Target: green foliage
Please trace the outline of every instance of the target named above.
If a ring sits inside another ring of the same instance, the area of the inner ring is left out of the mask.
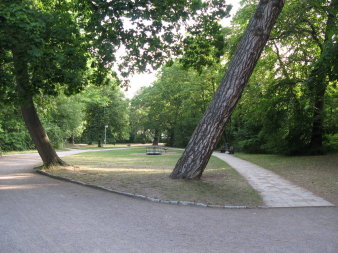
[[[56,97],[47,96],[41,97],[35,101],[38,109],[39,116],[44,125],[49,137],[55,148],[61,148],[65,142],[71,142],[75,140],[87,142],[96,142],[100,139],[103,144],[104,132],[104,126],[108,124],[107,133],[107,143],[112,143],[129,140],[129,132],[128,101],[124,99],[121,91],[114,86],[96,87],[93,86],[78,95],[67,97],[63,95]],[[6,105],[0,112],[0,149],[5,151],[34,149],[34,146],[20,116],[20,112],[11,105]]]
[[[242,1],[244,5],[234,19],[233,27],[221,28],[217,22],[228,14],[229,9],[223,1],[178,0],[162,1],[109,1],[99,0],[89,1],[75,0],[67,1],[45,0],[1,0],[0,5],[0,145],[3,150],[32,148],[32,144],[19,116],[19,111],[11,106],[25,100],[25,96],[33,96],[40,116],[52,141],[58,144],[72,137],[88,142],[103,141],[105,124],[109,126],[107,130],[107,142],[113,143],[120,140],[127,140],[131,131],[131,141],[150,142],[159,131],[168,144],[182,147],[186,145],[196,125],[210,101],[221,78],[223,70],[235,49],[258,1],[254,0]],[[272,33],[271,38],[227,127],[222,141],[235,143],[237,149],[249,152],[258,152],[292,154],[311,152],[314,136],[324,134],[324,142],[331,149],[335,147],[338,122],[337,86],[338,46],[337,1],[319,0],[301,1],[289,0],[286,5]],[[115,62],[115,51],[122,46],[126,48],[126,55],[118,64],[123,76],[136,71],[145,71],[151,66],[157,68],[174,55],[180,55],[184,51],[185,55],[170,66],[163,67],[154,86],[142,90],[129,104],[115,87],[118,82],[111,70]],[[23,69],[27,68],[27,79],[19,75],[18,66]],[[74,97],[55,96],[63,93],[67,95],[81,93]],[[184,39],[179,32],[184,25],[186,33]],[[16,81],[21,77],[25,81],[20,87]],[[90,89],[80,93],[88,84]],[[108,85],[95,89],[94,86]]]
[[[330,15],[337,12],[334,1],[330,5],[330,1],[288,1],[272,33],[271,38],[254,72],[238,106],[232,117],[232,125],[227,127],[231,130],[238,150],[254,153],[260,152],[290,154],[294,155],[304,153],[322,152],[313,150],[312,143],[315,134],[324,134],[324,138],[328,138],[332,134],[337,133],[336,124],[338,117],[336,111],[338,106],[332,99],[337,96],[337,80],[333,71],[337,65],[337,50],[336,45],[337,21],[330,21]],[[237,29],[243,29],[251,12],[253,6],[251,1],[244,1],[248,4],[239,11],[234,20]],[[323,127],[319,133],[314,130],[314,126],[320,126],[322,121]]]
[[[146,133],[150,131],[154,137],[156,131],[162,132],[164,139],[168,145],[172,145],[182,147],[186,145],[197,123],[201,117],[216,89],[216,85],[219,81],[219,69],[215,68],[206,69],[199,73],[193,70],[186,70],[180,64],[176,63],[171,66],[162,68],[157,80],[151,87],[145,88],[131,101],[131,119],[137,120],[131,120],[133,135],[137,137],[137,133],[142,134]]]
[[[64,87],[64,91],[68,94],[79,92],[83,87],[87,81],[84,77],[87,67],[87,46],[81,35],[72,15],[66,9],[70,6],[67,2],[59,6],[55,9],[45,8],[44,2],[36,1],[1,1],[0,10],[0,49],[5,55],[0,57],[7,64],[0,69],[2,79],[0,83],[0,89],[5,97],[0,99],[6,99],[6,95],[13,100],[17,100],[22,101],[22,97],[17,97],[14,91],[22,90],[21,94],[28,96],[32,96],[38,94],[44,94],[55,95],[59,93],[60,87]],[[14,70],[11,62],[13,60],[11,56],[15,57],[23,64],[27,64],[30,80],[26,80],[24,86],[20,87],[12,85]]]
[[[189,32],[198,29],[203,26],[206,30],[206,34],[212,37],[217,34],[209,33],[209,26],[214,24],[228,14],[229,9],[224,1],[220,0],[209,1],[191,0],[176,0],[160,1],[156,0],[144,1],[133,1],[129,0],[121,1],[106,1],[102,0],[88,1],[77,0],[73,3],[77,11],[77,18],[83,22],[83,28],[88,32],[87,36],[92,40],[92,46],[100,57],[99,65],[105,65],[110,64],[116,60],[114,54],[117,48],[123,45],[127,52],[119,66],[123,76],[127,76],[130,72],[147,70],[149,65],[154,68],[158,68],[173,55],[180,55],[181,51],[183,36],[179,31],[186,30]]]
[[[57,97],[46,96],[36,100],[39,110],[39,115],[44,125],[49,137],[51,141],[55,147],[62,147],[66,140],[72,140],[82,134],[84,121],[84,104],[80,100],[79,96],[72,96],[68,97],[61,95]]]
[[[221,141],[235,144],[235,149],[253,153],[276,153],[292,155],[314,152],[312,145],[315,134],[314,126],[322,121],[323,127],[320,134],[324,135],[324,143],[332,148],[338,124],[337,103],[337,37],[337,20],[329,17],[337,16],[336,1],[314,1],[288,1],[277,23],[263,54],[235,111]],[[170,145],[185,146],[202,114],[206,108],[220,79],[221,70],[231,57],[256,6],[257,1],[243,1],[244,5],[234,18],[233,26],[222,29],[209,23],[210,27],[201,31],[193,29],[189,32],[199,34],[193,39],[187,36],[185,49],[187,54],[179,61],[186,67],[192,67],[198,70],[199,74],[191,70],[185,70],[176,63],[170,67],[163,68],[157,80],[152,87],[143,90],[132,102],[133,111],[139,116],[138,126],[134,129],[146,129],[153,132],[157,128],[163,133]],[[218,49],[214,44],[217,34],[221,34],[225,39]],[[216,35],[212,38],[205,35],[209,30]],[[217,49],[225,52],[220,59]],[[323,109],[318,108],[323,102]],[[222,58],[222,64],[218,63]]]
[[[208,16],[202,15],[198,19],[200,24],[189,29],[188,30],[188,36],[185,37],[184,42],[184,55],[179,61],[187,68],[191,67],[195,69],[200,73],[201,73],[204,67],[210,67],[214,65],[219,63],[224,53],[224,50],[226,46],[225,37],[228,29],[222,29],[222,26],[212,18]],[[223,11],[225,16],[231,8],[230,7]]]
[[[182,41],[182,35],[178,32],[184,28],[190,32],[194,31],[203,23],[203,28],[198,30],[206,33],[215,48],[221,50],[222,41],[218,33],[213,40],[216,21],[222,19],[229,11],[224,1],[219,0],[207,1],[194,0],[146,1],[116,1],[96,0],[92,1],[72,0],[67,1],[49,0],[2,0],[0,6],[0,101],[7,103],[24,104],[34,98],[50,96],[56,96],[60,94],[72,95],[81,92],[87,85],[101,85],[108,84],[115,75],[112,71],[112,67],[116,63],[115,54],[117,49],[123,46],[126,50],[126,54],[119,65],[123,77],[137,71],[146,71],[149,65],[157,68],[172,55],[181,55]],[[70,121],[70,115],[82,111],[78,108],[70,109],[64,105],[70,105],[69,101],[62,101],[58,104],[47,98],[51,105],[46,107],[40,102],[36,103],[43,106],[38,108],[51,138],[58,143],[62,142],[65,137],[70,135],[74,136],[79,133],[81,117],[80,113]],[[117,114],[115,123],[111,122],[115,116],[103,119],[104,123],[110,126],[108,130],[112,141],[126,139],[126,119],[125,114],[127,106],[119,94],[104,106],[93,103],[92,107],[87,104],[87,124],[86,133],[89,137],[89,132],[98,133],[99,121],[94,121],[93,111],[99,112],[102,108],[110,115]],[[43,112],[48,107],[48,112]],[[92,127],[97,123],[98,127]]]
[[[2,105],[0,111],[0,151],[22,150],[33,149],[34,146],[26,129],[21,119],[20,112],[12,106],[8,106]]]
[[[106,135],[107,143],[114,143],[124,141],[129,139],[129,125],[128,110],[129,102],[124,97],[121,91],[115,85],[111,85],[98,88],[96,87],[91,87],[81,94],[80,93],[80,98],[85,105],[84,112],[85,112],[84,121],[84,130],[80,140],[84,142],[89,143],[100,141],[103,143],[104,137],[105,127],[107,124]]]

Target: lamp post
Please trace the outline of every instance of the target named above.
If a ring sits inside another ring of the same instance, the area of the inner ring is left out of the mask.
[[[108,127],[108,125],[105,125],[104,139],[104,144],[106,144],[106,130]]]

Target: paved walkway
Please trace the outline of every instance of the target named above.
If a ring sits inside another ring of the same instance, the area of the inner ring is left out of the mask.
[[[232,155],[215,152],[212,154],[226,162],[232,167],[238,171],[241,175],[245,177],[255,190],[256,189],[261,195],[266,205],[270,207],[299,207],[322,206],[334,206],[333,204],[294,184],[284,179],[272,172],[247,161],[237,158]]]
[[[259,209],[222,209],[206,208],[160,204],[126,197],[42,176],[34,172],[32,168],[42,161],[37,154],[5,156],[0,159],[0,253],[7,253],[48,253],[98,253],[125,252],[170,253],[174,252],[187,253],[221,252],[280,253],[296,252],[317,253],[336,253],[338,248],[338,208],[281,208]]]

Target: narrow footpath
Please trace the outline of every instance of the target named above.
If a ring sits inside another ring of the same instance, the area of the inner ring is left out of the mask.
[[[229,154],[214,152],[213,155],[224,161],[239,172],[242,176],[246,178],[253,188],[260,193],[266,206],[271,207],[299,207],[330,206],[334,206],[333,204],[294,184],[284,179],[278,175],[272,172],[247,161],[238,158]]]

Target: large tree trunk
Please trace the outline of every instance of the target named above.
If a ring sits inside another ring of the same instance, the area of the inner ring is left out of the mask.
[[[175,131],[172,127],[168,132],[168,139],[166,145],[170,147],[173,147],[174,146],[175,138]]]
[[[325,74],[322,78],[314,78],[316,79],[309,82],[313,83],[308,86],[312,86],[313,98],[313,107],[312,126],[311,139],[309,147],[309,154],[322,154],[323,152],[322,147],[323,149],[323,137],[324,129],[323,125],[324,117],[324,97],[327,85],[325,79]]]
[[[160,133],[158,129],[155,129],[154,137],[152,145],[154,146],[158,146],[159,144]]]
[[[31,98],[26,98],[25,102],[21,107],[21,109],[24,121],[32,139],[37,149],[44,164],[44,166],[48,167],[54,165],[66,165],[66,163],[59,158],[50,142],[48,137],[39,119],[33,102]]]
[[[50,142],[48,137],[40,121],[33,102],[32,97],[26,89],[30,86],[26,85],[29,81],[28,67],[24,57],[19,50],[13,49],[13,56],[15,72],[17,92],[19,99],[21,103],[21,108],[22,114],[25,124],[36,147],[44,164],[44,166],[48,167],[52,165],[67,165],[59,158]]]
[[[181,178],[193,179],[200,178],[223,131],[226,123],[230,116],[254,68],[267,41],[273,26],[278,16],[284,5],[284,0],[261,0],[255,13],[251,19],[248,27],[237,49],[228,69],[212,101],[194,132],[182,156],[177,163],[175,168],[169,177],[174,179]]]
[[[318,154],[322,152],[323,136],[323,116],[324,100],[319,97],[318,97],[315,102],[315,107],[313,117],[312,130],[310,146],[311,151]]]

